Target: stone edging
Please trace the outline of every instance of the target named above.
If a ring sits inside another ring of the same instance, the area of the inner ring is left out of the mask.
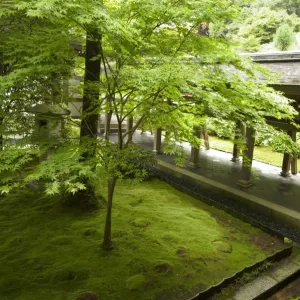
[[[244,275],[242,274],[248,273],[263,265],[266,262],[277,262],[284,258],[285,258],[291,255],[293,246],[290,246],[290,247],[283,249],[252,265],[248,266],[241,270],[235,273],[230,277],[225,278],[219,283],[215,285],[211,286],[207,289],[190,298],[187,299],[190,300],[203,300],[213,296],[214,295],[218,293],[223,289],[227,287],[236,281],[236,279],[240,278]]]

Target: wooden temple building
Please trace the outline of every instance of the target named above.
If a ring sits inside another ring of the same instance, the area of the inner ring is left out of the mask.
[[[280,74],[278,83],[271,85],[275,90],[283,92],[286,97],[296,101],[292,104],[300,113],[300,52],[275,52],[273,53],[253,53],[241,54],[250,56],[253,61],[261,64],[275,74]],[[253,128],[241,128],[246,140],[246,149],[243,153],[243,159],[241,175],[238,184],[243,187],[251,186],[251,171],[253,158],[255,138],[255,132]],[[297,156],[284,153],[283,155],[281,176],[285,177],[298,174],[297,165]],[[281,120],[272,119],[268,119],[267,122],[276,128],[286,131],[293,141],[296,141],[296,134],[300,129],[289,123]],[[75,101],[70,103],[69,108],[73,117],[80,117],[82,103],[79,95],[74,95]],[[157,128],[154,133],[154,153],[162,153],[162,128]],[[199,155],[200,148],[191,147],[190,167],[196,168],[200,166]],[[209,149],[208,135],[197,128],[195,135],[200,138],[204,138],[206,148]],[[240,152],[236,143],[233,147],[233,155],[231,160],[236,163],[240,158]],[[102,115],[99,130],[105,130],[106,116]],[[133,120],[129,119],[123,128],[129,130],[133,124]],[[74,86],[80,82],[80,77],[70,84]],[[300,124],[300,116],[297,116],[294,122]],[[110,129],[114,129],[113,118]],[[242,124],[237,124],[238,128]],[[265,80],[262,76],[261,80]]]
[[[253,53],[243,54],[251,57],[253,61],[261,64],[275,74],[279,74],[279,83],[270,85],[276,90],[283,92],[286,97],[295,101],[293,104],[294,108],[300,113],[300,52],[275,52],[273,53]],[[251,185],[251,170],[254,151],[255,133],[253,128],[245,128],[243,129],[246,139],[246,150],[243,154],[243,163],[241,175],[241,178],[238,183],[241,186],[246,187]],[[291,155],[285,152],[283,156],[281,176],[286,177],[291,175],[289,174],[295,175],[298,173],[297,166],[297,155]],[[297,140],[296,134],[300,129],[287,122],[281,121],[274,119],[268,119],[267,122],[276,128],[286,131],[293,141]],[[195,148],[192,148],[190,166],[197,167],[199,164],[199,149]],[[239,160],[240,152],[239,154],[238,145],[233,145],[233,154],[232,161],[235,162]],[[297,115],[294,122],[300,125],[300,116]],[[199,136],[199,132],[194,133]],[[261,80],[264,80],[262,76]]]

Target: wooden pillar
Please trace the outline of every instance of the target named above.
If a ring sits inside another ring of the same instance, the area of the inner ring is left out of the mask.
[[[283,177],[289,177],[290,175],[290,169],[291,165],[292,157],[289,153],[284,153],[283,157],[282,166],[282,170],[280,174]],[[287,133],[291,138],[292,136],[292,131],[288,131]]]
[[[105,139],[109,140],[110,129],[110,125],[112,116],[112,112],[105,112],[104,125],[104,129]]]
[[[209,140],[209,136],[207,132],[207,129],[205,128],[203,129],[204,145],[206,150],[209,150],[210,148]]]
[[[296,153],[292,156],[291,163],[291,172],[293,175],[297,175],[298,171],[297,166],[297,155]],[[297,135],[296,137],[297,132],[296,131],[292,131],[292,135],[291,135],[293,142],[297,142]]]
[[[127,132],[131,131],[133,127],[133,117],[128,117],[127,120]]]
[[[153,152],[155,152],[155,154],[160,154],[162,153],[161,148],[161,146],[162,142],[161,144],[162,132],[162,128],[159,128],[154,131],[154,147]]]
[[[198,146],[196,147],[192,146],[191,149],[191,153],[189,165],[190,167],[195,168],[199,167],[199,159],[200,147]],[[200,139],[201,135],[201,131],[199,127],[194,127],[194,136]]]
[[[239,162],[240,160],[240,152],[237,144],[235,143],[234,142],[233,149],[233,155],[231,159],[232,162]],[[236,137],[235,138],[236,140]]]
[[[244,128],[243,124],[239,121],[236,122],[235,135],[234,140],[236,141],[238,140],[245,135]],[[239,162],[240,160],[241,151],[240,150],[237,142],[234,142],[233,149],[233,155],[231,161],[235,162]]]
[[[282,170],[280,174],[283,177],[289,177],[290,175],[291,156],[289,153],[284,153],[283,157],[282,166]]]
[[[252,128],[248,127],[246,130],[246,147],[247,147],[243,154],[243,158],[242,171],[241,178],[238,182],[239,185],[243,187],[248,187],[252,185],[251,181],[251,177],[252,165],[254,149],[255,137],[255,130]]]
[[[209,150],[210,149],[209,138],[209,134],[208,136],[206,125],[204,125],[201,130],[200,132],[200,136],[201,140],[205,141],[204,142],[204,146],[206,150]]]

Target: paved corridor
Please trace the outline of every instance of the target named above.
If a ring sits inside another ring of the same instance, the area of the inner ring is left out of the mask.
[[[300,174],[285,178],[284,178],[279,175],[281,168],[253,160],[252,178],[253,186],[246,188],[241,188],[237,185],[237,181],[240,179],[242,163],[240,162],[231,162],[230,160],[233,154],[219,151],[213,149],[200,151],[200,167],[196,169],[190,168],[188,165],[188,159],[190,152],[190,146],[187,142],[183,146],[185,147],[187,154],[186,168],[194,173],[204,176],[237,189],[241,189],[246,192],[269,201],[293,210],[300,212]],[[134,136],[133,141],[138,144],[142,145],[150,150],[153,150],[153,135],[146,133],[142,134],[138,131]],[[157,158],[169,163],[175,164],[172,156],[166,155],[157,155]],[[116,139],[116,136],[111,135],[112,140]]]

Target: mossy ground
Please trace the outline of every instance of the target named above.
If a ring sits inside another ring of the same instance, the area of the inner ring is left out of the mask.
[[[218,282],[224,277],[228,276],[248,265],[262,259],[282,246],[277,240],[257,229],[176,190],[163,182],[154,179],[143,183],[133,185],[127,182],[121,182],[117,184],[113,208],[113,239],[116,246],[112,252],[106,252],[101,249],[105,212],[104,208],[92,213],[83,213],[77,210],[63,207],[59,198],[51,198],[43,196],[37,192],[23,191],[0,198],[0,300],[62,300],[75,299],[81,293],[92,291],[99,295],[99,299],[182,299],[182,295],[189,291],[198,291]],[[217,240],[230,245],[230,251],[220,251]]]

